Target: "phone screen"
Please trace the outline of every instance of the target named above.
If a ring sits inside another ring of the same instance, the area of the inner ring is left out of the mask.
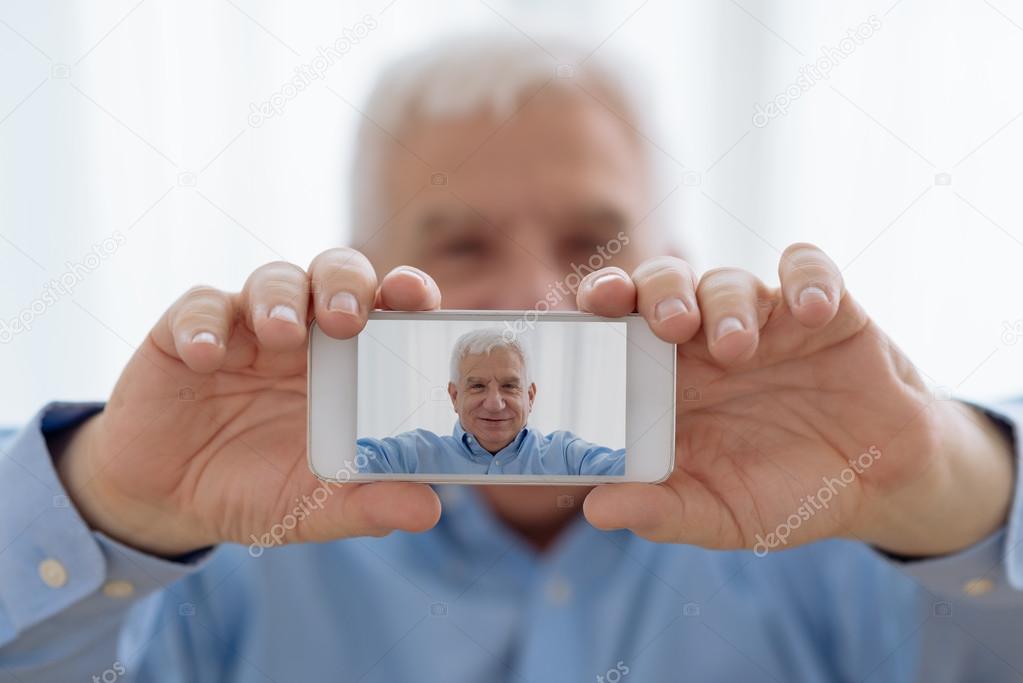
[[[627,369],[627,323],[617,322],[371,319],[358,338],[357,438],[355,464],[361,474],[625,476]]]

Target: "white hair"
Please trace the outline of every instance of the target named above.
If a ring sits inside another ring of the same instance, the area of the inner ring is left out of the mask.
[[[521,104],[543,87],[583,92],[601,103],[633,130],[636,137],[649,140],[658,138],[653,106],[642,78],[645,71],[603,46],[598,51],[562,37],[538,37],[537,43],[507,32],[449,37],[397,60],[382,71],[363,109],[364,117],[357,135],[352,172],[352,226],[356,234],[379,222],[372,218],[370,209],[376,199],[379,128],[384,130],[386,139],[398,145],[404,128],[411,120],[448,120],[487,111],[501,122],[512,116]],[[668,179],[665,155],[641,146],[650,168],[650,178],[657,184],[674,183]]]
[[[531,381],[530,365],[529,358],[524,345],[513,337],[509,338],[500,328],[482,328],[462,334],[456,341],[452,351],[450,365],[450,374],[451,382],[458,385],[460,378],[460,367],[462,360],[468,356],[489,354],[496,349],[507,349],[517,354],[521,360],[523,368],[524,384],[528,386]]]

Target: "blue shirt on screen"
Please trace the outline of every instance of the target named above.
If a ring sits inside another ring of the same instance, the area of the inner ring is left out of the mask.
[[[369,473],[390,473],[544,475],[581,475],[586,476],[625,475],[625,449],[613,449],[587,442],[568,431],[555,431],[546,435],[526,425],[507,446],[493,454],[481,446],[475,436],[462,427],[460,420],[456,420],[452,435],[439,435],[424,429],[408,431],[393,437],[357,439],[357,448],[359,471]]]
[[[425,533],[273,547],[226,544],[173,561],[146,554],[90,529],[80,517],[55,471],[43,434],[83,419],[100,406],[52,404],[16,434],[0,440],[0,682],[103,681],[258,683],[341,681],[367,683],[594,682],[598,683],[723,682],[904,682],[1020,681],[1023,674],[1023,507],[1018,485],[1006,527],[958,554],[912,561],[889,557],[859,542],[832,540],[758,556],[750,551],[712,551],[688,545],[649,542],[627,531],[600,532],[577,516],[546,551],[538,551],[500,521],[475,486],[438,486],[444,509],[437,527]],[[1023,415],[1018,404],[1001,410],[1010,432]]]

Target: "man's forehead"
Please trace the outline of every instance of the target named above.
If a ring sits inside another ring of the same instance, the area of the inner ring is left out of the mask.
[[[517,377],[521,375],[522,369],[522,361],[515,352],[506,349],[498,348],[487,354],[470,354],[464,357],[460,364],[461,373],[463,377],[473,376],[488,377],[500,376],[505,377]]]
[[[529,101],[508,120],[499,119],[484,111],[449,119],[422,119],[412,116],[401,129],[401,146],[391,141],[380,148],[383,164],[377,168],[378,182],[385,188],[390,212],[409,201],[413,191],[426,187],[416,205],[433,193],[455,191],[474,208],[478,208],[476,198],[490,188],[514,204],[521,204],[519,193],[566,182],[566,187],[551,188],[551,194],[561,196],[572,188],[568,181],[574,176],[592,176],[588,184],[602,189],[592,197],[623,192],[623,185],[645,185],[644,150],[632,129],[605,107],[575,93],[550,92]]]

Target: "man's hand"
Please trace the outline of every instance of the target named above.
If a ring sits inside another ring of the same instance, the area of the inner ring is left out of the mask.
[[[678,344],[676,467],[661,485],[627,484],[598,486],[585,500],[585,515],[598,528],[627,528],[653,541],[689,543],[712,548],[749,548],[760,554],[829,537],[856,538],[897,554],[923,555],[953,552],[977,542],[1003,524],[1011,497],[1013,462],[1009,446],[989,421],[962,404],[933,398],[910,363],[845,290],[839,269],[824,253],[810,244],[796,244],[784,251],[779,266],[781,289],[772,289],[738,268],[712,270],[697,281],[689,264],[666,256],[645,262],[629,276],[611,267],[589,275],[578,291],[578,308],[613,317],[638,309],[661,339]]]
[[[432,528],[440,514],[439,500],[428,486],[415,483],[323,484],[310,473],[305,459],[307,326],[312,316],[332,338],[351,338],[363,329],[370,309],[425,310],[440,307],[440,291],[430,276],[408,266],[393,270],[379,283],[369,260],[356,250],[341,248],[320,253],[307,271],[286,262],[271,263],[256,270],[236,295],[201,286],[188,291],[164,314],[124,370],[104,411],[76,430],[57,459],[59,472],[74,502],[90,525],[121,541],[152,553],[175,555],[224,541],[252,543],[289,518],[297,521],[278,542],[321,541],[351,536],[382,535],[396,529],[416,531]]]

